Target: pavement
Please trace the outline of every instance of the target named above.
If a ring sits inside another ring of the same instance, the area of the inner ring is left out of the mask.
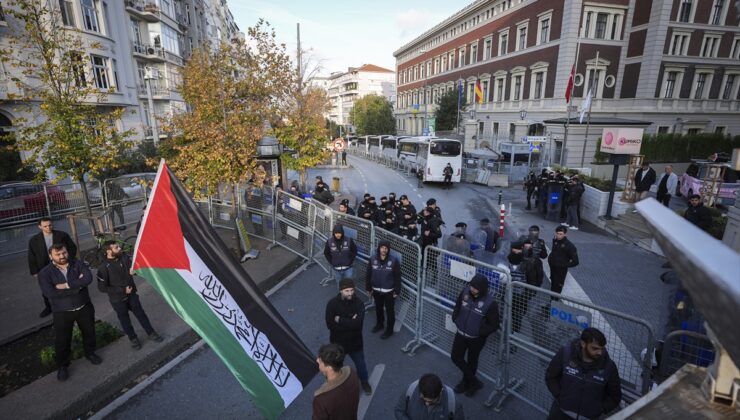
[[[141,278],[136,277],[136,283],[143,306],[155,329],[164,337],[164,342],[158,343],[148,340],[137,321],[132,320],[143,345],[141,350],[132,350],[126,336],[97,351],[104,363],[94,366],[84,359],[73,361],[70,367],[70,379],[63,385],[56,380],[56,371],[0,399],[0,413],[6,413],[0,417],[13,413],[13,419],[40,419],[75,418],[104,403],[113,395],[124,387],[142,377],[154,367],[164,362],[189,345],[198,340],[198,336],[178,317],[151,286]],[[26,256],[23,254],[0,258],[0,270],[4,281],[0,283],[0,343],[7,343],[50,324],[51,317],[39,318],[38,313],[44,308],[37,283],[28,273]],[[252,237],[252,246],[260,251],[260,257],[243,263],[245,270],[264,292],[275,285],[302,264],[301,258],[280,246],[267,249],[269,242]],[[107,297],[92,284],[90,293],[96,312],[96,318],[121,328]],[[218,230],[227,245],[234,244],[234,230]]]

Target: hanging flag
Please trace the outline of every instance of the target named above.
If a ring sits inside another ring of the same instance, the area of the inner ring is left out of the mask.
[[[199,210],[177,178],[162,160],[136,244],[133,267],[139,275],[148,280],[180,317],[188,323],[213,349],[252,398],[264,418],[276,419],[299,394],[318,371],[314,356],[258,288]]]
[[[464,91],[463,82],[461,81],[459,81],[458,86],[458,111],[461,107],[463,95],[463,89]]]
[[[475,90],[476,102],[479,103],[483,103],[484,96],[480,80],[476,80]]]
[[[583,121],[584,117],[587,112],[590,112],[590,108],[592,99],[592,89],[589,89],[586,99],[583,102],[581,106],[579,123],[583,124]]]
[[[574,84],[575,70],[575,63],[572,67],[569,78],[565,93],[566,103],[569,103],[571,99],[571,96]]]

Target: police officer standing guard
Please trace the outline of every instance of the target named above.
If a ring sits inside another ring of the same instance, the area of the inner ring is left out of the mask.
[[[395,299],[401,294],[401,276],[400,265],[397,259],[390,255],[390,242],[380,240],[376,254],[369,260],[366,272],[366,291],[373,297],[376,308],[376,324],[372,330],[375,333],[383,329],[386,318],[385,331],[381,336],[381,339],[386,339],[394,334],[395,316]]]
[[[338,287],[341,279],[353,279],[353,266],[357,253],[357,248],[352,238],[346,236],[342,225],[338,224],[334,226],[332,236],[326,241],[324,252],[325,257],[332,267],[333,275]]]

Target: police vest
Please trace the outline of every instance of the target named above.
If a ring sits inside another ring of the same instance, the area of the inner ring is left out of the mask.
[[[336,240],[333,238],[329,238],[330,244],[330,251],[332,258],[331,263],[333,267],[347,267],[351,266],[353,262],[351,258],[350,243],[349,244],[350,238],[344,237],[338,245]]]
[[[586,370],[578,361],[572,360],[573,344],[569,344],[563,348],[563,369],[560,384],[561,393],[557,399],[561,410],[573,417],[598,418],[603,412],[602,402],[606,391],[607,381],[612,373],[611,370],[615,367],[612,361],[608,360],[599,368]]]
[[[371,264],[372,269],[371,280],[371,287],[379,289],[394,289],[393,258],[389,255],[385,261],[381,261],[379,257],[373,257]]]
[[[480,328],[488,310],[490,309],[494,302],[494,296],[488,294],[478,299],[474,299],[470,291],[469,285],[463,293],[459,313],[455,321],[457,327],[459,332],[468,337],[475,338],[479,336]]]
[[[520,263],[519,265],[513,266],[515,265],[510,265],[510,271],[511,281],[518,281],[523,283],[527,283],[527,280],[526,275],[522,270],[522,264]]]

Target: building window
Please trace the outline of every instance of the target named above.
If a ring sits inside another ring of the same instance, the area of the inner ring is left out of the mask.
[[[426,66],[426,77],[430,77],[431,75],[431,61],[427,61]]]
[[[523,75],[515,75],[512,79],[512,90],[511,101],[518,101],[522,99],[522,83]]]
[[[490,82],[487,80],[485,80],[481,82],[482,91],[483,95],[483,102],[488,102],[489,100],[489,88]]]
[[[537,72],[533,74],[533,93],[532,97],[535,99],[542,99],[544,92],[544,72]]]
[[[59,0],[59,3],[61,14],[63,24],[67,26],[75,26],[74,11],[73,7],[72,0]]]
[[[548,14],[548,16],[544,17],[539,20],[538,37],[538,45],[547,43],[549,40],[550,22],[551,18]]]
[[[471,65],[476,63],[477,62],[478,54],[478,43],[476,40],[476,42],[470,45],[470,57],[469,62]]]
[[[695,99],[704,99],[705,88],[707,84],[707,79],[708,73],[697,73],[696,78],[694,89],[694,93],[692,97]]]
[[[728,100],[732,98],[732,93],[734,88],[736,76],[735,74],[728,74],[726,76],[722,97],[723,100]]]
[[[455,56],[454,51],[453,51],[449,53],[447,65],[447,70],[453,70],[454,68],[454,62]]]
[[[669,127],[667,126],[659,126],[658,129],[657,133],[660,134],[667,134],[669,131]]]
[[[714,133],[718,135],[724,135],[725,133],[726,127],[724,126],[716,126],[715,129]]]
[[[109,79],[108,70],[108,59],[100,56],[92,55],[91,56],[93,70],[94,82],[96,87],[100,89],[108,89],[111,87]]]
[[[440,60],[439,58],[435,58],[434,63],[434,74],[439,74],[440,72]]]
[[[497,102],[501,102],[504,100],[505,78],[506,77],[497,77],[495,82],[494,95],[494,100]]]
[[[612,8],[604,6],[589,6],[584,6],[584,24],[581,31],[581,36],[585,38],[611,40],[621,40],[622,36],[622,24],[624,17],[625,9]]]
[[[87,86],[87,82],[85,70],[85,65],[83,64],[83,60],[82,55],[76,52],[70,53],[70,58],[71,68],[75,83],[76,87],[83,87]]]
[[[712,35],[708,35],[704,37],[704,38],[700,52],[700,57],[709,57],[707,58],[717,57],[718,48],[720,43],[721,37]]]
[[[674,96],[677,78],[678,78],[678,71],[670,71],[666,73],[666,78],[663,98],[673,98]]]
[[[179,52],[178,35],[176,31],[170,27],[166,25],[162,24],[162,32],[164,40],[164,49],[179,56]]]
[[[499,47],[499,51],[498,55],[501,56],[507,54],[508,50],[508,33],[501,33],[499,37],[500,38]]]
[[[465,48],[463,47],[458,50],[458,56],[457,67],[459,68],[465,65]]]
[[[486,38],[484,42],[484,55],[483,59],[486,60],[492,58],[492,38]]]
[[[714,0],[714,4],[713,6],[709,23],[713,25],[721,25],[724,20],[725,14],[725,7],[727,3],[725,0]]]
[[[682,0],[679,8],[677,21],[686,23],[691,22],[692,12],[692,8],[693,0]]]
[[[606,13],[597,13],[596,18],[596,22],[595,33],[594,37],[598,39],[605,39],[607,31],[607,21],[610,16]]]
[[[672,36],[671,43],[669,49],[669,55],[680,56],[686,55],[689,42],[690,35],[683,33],[674,33]]]
[[[522,50],[526,48],[527,38],[527,26],[526,24],[519,27],[518,26],[517,33],[517,47],[516,51],[518,51]]]
[[[97,32],[100,32],[98,14],[96,2],[95,0],[81,0],[81,5],[84,24],[86,30]]]
[[[740,38],[735,38],[732,45],[731,54],[730,52],[729,58],[740,59]]]

